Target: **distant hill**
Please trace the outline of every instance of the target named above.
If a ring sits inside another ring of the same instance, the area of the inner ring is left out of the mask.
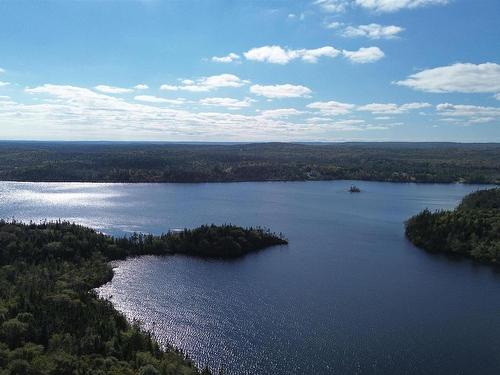
[[[319,144],[297,143],[211,144],[196,143],[71,142],[0,142],[0,180],[29,181],[158,182],[205,182],[329,180],[348,179],[403,182],[429,182],[500,183],[500,144],[420,143],[330,143]]]

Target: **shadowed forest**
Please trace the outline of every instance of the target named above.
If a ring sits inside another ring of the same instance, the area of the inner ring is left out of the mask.
[[[0,146],[0,180],[26,181],[131,182],[212,182],[332,180],[347,179],[402,182],[433,182],[500,183],[500,144],[414,143],[354,143],[320,144],[265,143],[257,144],[169,144],[49,142],[2,142]]]

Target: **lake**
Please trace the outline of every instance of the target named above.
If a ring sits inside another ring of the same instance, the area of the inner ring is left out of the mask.
[[[0,217],[29,221],[64,219],[90,226],[109,234],[121,235],[137,231],[156,233],[208,223],[266,226],[287,236],[290,245],[276,247],[230,261],[206,260],[181,256],[154,257],[149,256],[116,262],[114,280],[99,289],[100,296],[109,298],[129,319],[139,319],[163,344],[168,342],[186,351],[200,366],[222,367],[230,374],[500,374],[500,273],[492,267],[430,254],[415,247],[404,238],[404,220],[424,208],[443,209],[454,207],[464,195],[480,187],[469,185],[430,185],[355,182],[363,191],[353,195],[346,191],[353,181],[329,182],[276,182],[209,184],[0,183]]]

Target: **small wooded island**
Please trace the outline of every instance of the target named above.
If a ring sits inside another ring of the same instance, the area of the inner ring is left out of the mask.
[[[468,195],[464,198],[459,206],[454,211],[442,211],[432,212],[427,209],[406,221],[406,237],[417,246],[432,252],[439,252],[467,256],[479,261],[500,264],[500,188],[486,190],[481,190]]]
[[[231,225],[207,225],[195,229],[169,233],[159,236],[137,234],[123,238],[114,238],[79,225],[63,222],[28,224],[0,221],[0,374],[46,375],[59,374],[79,374],[86,375],[103,374],[132,375],[211,374],[208,369],[201,371],[187,358],[173,347],[161,348],[149,333],[143,331],[138,324],[130,324],[108,301],[97,298],[94,289],[112,279],[113,273],[109,261],[138,255],[179,253],[198,256],[232,258],[273,245],[288,243],[282,236],[261,228],[243,228]]]

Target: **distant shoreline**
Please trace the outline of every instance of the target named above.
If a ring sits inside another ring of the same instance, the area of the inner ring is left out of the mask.
[[[88,143],[68,142],[55,143],[24,142],[0,142],[0,181],[35,182],[151,183],[202,183],[300,181],[337,181],[341,180],[386,182],[493,184],[500,184],[500,144],[410,143],[348,143],[326,144],[272,143],[229,144]]]
[[[326,179],[322,180],[252,180],[230,181],[198,181],[194,182],[178,181],[168,181],[164,182],[148,181],[110,181],[64,180],[0,180],[0,183],[4,182],[9,183],[50,183],[57,184],[72,183],[76,184],[80,183],[93,184],[112,184],[121,185],[125,184],[132,185],[148,184],[146,185],[165,184],[195,185],[206,184],[227,184],[250,183],[271,183],[275,182],[288,183],[295,183],[306,182],[310,183],[319,182],[373,182],[397,184],[405,184],[428,185],[438,184],[443,185],[471,185],[494,186],[500,185],[500,182],[462,182],[458,181],[446,182],[436,182],[404,181],[367,180],[352,179]]]

